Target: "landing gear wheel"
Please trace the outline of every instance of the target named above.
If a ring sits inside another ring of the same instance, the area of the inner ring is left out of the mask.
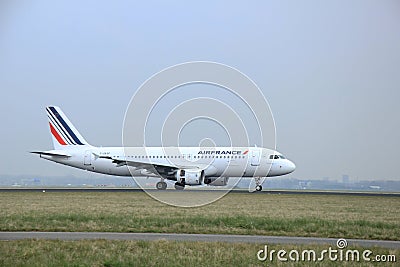
[[[168,187],[167,186],[166,182],[160,181],[162,182],[158,182],[156,185],[156,188],[159,190],[164,190]]]
[[[259,192],[262,191],[261,181],[261,177],[255,177],[255,183],[256,185],[255,190]]]
[[[176,182],[175,185],[175,189],[178,190],[183,190],[185,186],[185,185],[178,182]]]

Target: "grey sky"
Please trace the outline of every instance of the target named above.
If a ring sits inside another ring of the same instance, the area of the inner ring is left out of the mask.
[[[0,174],[64,175],[69,174],[80,175],[84,172],[41,160],[26,152],[33,149],[48,149],[52,148],[44,107],[50,104],[59,105],[88,141],[94,145],[121,145],[122,122],[126,107],[135,90],[150,76],[168,66],[192,60],[206,60],[220,62],[237,68],[254,80],[266,96],[274,114],[277,131],[277,149],[295,162],[298,169],[290,176],[304,179],[327,177],[336,178],[345,173],[356,179],[399,179],[400,115],[400,1],[284,1],[268,2],[202,1],[196,4],[179,1],[142,1],[135,3],[128,1],[44,1],[2,1],[0,6],[0,119],[2,126],[1,137]]]

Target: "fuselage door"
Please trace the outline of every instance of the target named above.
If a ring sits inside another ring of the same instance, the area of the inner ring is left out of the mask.
[[[91,165],[92,153],[90,150],[86,150],[85,152],[84,159],[84,165]]]
[[[260,165],[260,161],[261,157],[260,158],[261,152],[259,149],[254,149],[252,150],[251,161],[251,165],[254,166],[258,166]]]

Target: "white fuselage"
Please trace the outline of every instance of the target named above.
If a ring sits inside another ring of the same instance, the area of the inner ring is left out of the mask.
[[[82,146],[74,146],[64,151],[71,156],[67,157],[60,157],[48,155],[41,155],[42,158],[62,164],[94,172],[112,175],[123,176],[158,176],[144,169],[122,164],[117,164],[105,157],[110,157],[114,159],[127,160],[149,164],[176,166],[177,168],[194,169],[203,169],[205,177],[267,177],[283,175],[290,173],[295,169],[295,165],[276,151],[267,148],[249,147],[218,147],[210,148],[188,147],[132,147],[128,148],[118,147],[96,147],[88,145]]]
[[[175,181],[175,189],[180,190],[187,185],[202,185],[225,186],[230,177],[255,177],[257,192],[262,190],[260,177],[285,175],[294,171],[295,164],[276,151],[267,148],[249,147],[96,147],[89,144],[72,124],[59,107],[55,106],[47,106],[46,111],[51,135],[53,140],[54,150],[44,151],[31,151],[31,153],[39,154],[41,158],[85,170],[109,175],[145,177],[160,177],[161,181],[156,184],[156,188],[164,191],[167,187],[165,180]]]

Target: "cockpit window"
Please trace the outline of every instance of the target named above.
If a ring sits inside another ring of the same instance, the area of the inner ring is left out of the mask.
[[[284,159],[286,158],[282,155],[270,155],[270,157],[268,158],[273,159]]]

